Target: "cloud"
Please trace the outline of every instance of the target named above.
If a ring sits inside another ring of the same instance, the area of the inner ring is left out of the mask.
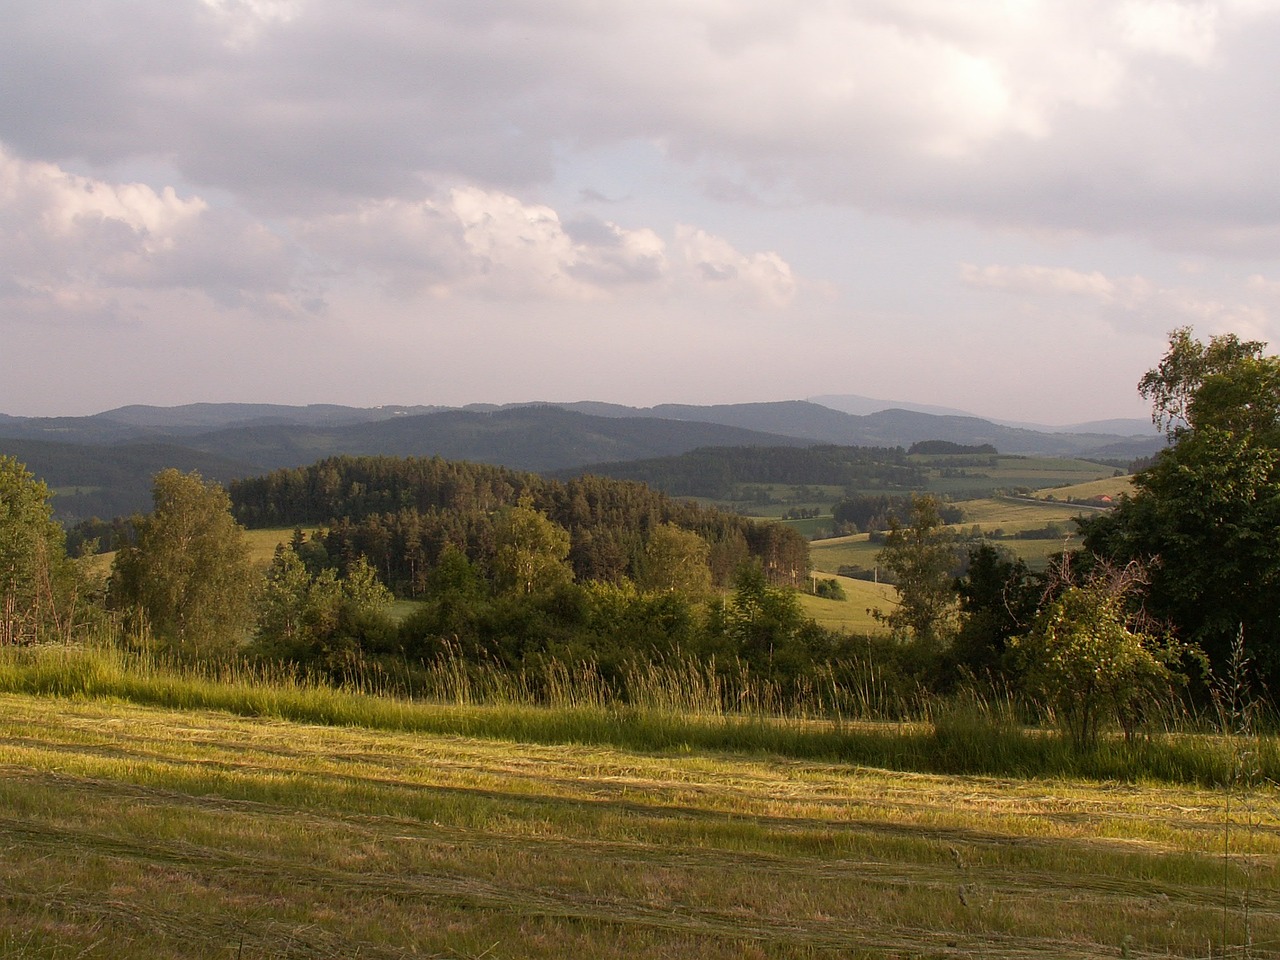
[[[53,164],[20,160],[0,146],[0,258],[5,288],[29,307],[40,299],[76,314],[117,301],[119,290],[197,289],[224,305],[270,306],[273,313],[288,300],[295,267],[285,242],[262,226],[224,211],[215,211],[199,196],[181,197],[171,186],[156,190],[142,183],[114,183],[70,173]]]
[[[714,173],[726,165],[744,172],[743,198],[785,190],[805,201],[987,224],[1138,235],[1179,249],[1280,227],[1280,202],[1271,187],[1280,141],[1268,119],[1280,82],[1271,65],[1280,30],[1276,4],[1233,0],[1045,0],[1036,3],[854,0],[841,4],[597,3],[588,1],[417,4],[377,0],[355,6],[333,0],[140,0],[123,13],[86,0],[19,5],[0,40],[0,74],[9,116],[0,135],[24,155],[88,161],[98,167],[161,156],[197,188],[230,191],[255,213],[304,217],[388,198],[403,200],[464,184],[518,196],[552,180],[564,153],[643,140],[722,186]]]
[[[982,267],[964,263],[960,271],[960,281],[968,287],[1037,299],[1045,316],[1058,316],[1075,308],[1067,307],[1068,301],[1092,301],[1103,318],[1119,328],[1154,328],[1161,331],[1184,325],[1194,326],[1209,334],[1247,331],[1247,336],[1265,336],[1273,311],[1280,306],[1280,285],[1255,274],[1233,288],[1226,297],[1199,287],[1163,286],[1145,276],[1111,277],[1098,271],[1084,272],[1065,267],[989,265]]]
[[[790,303],[797,291],[797,282],[790,267],[776,252],[765,252],[748,255],[739,252],[723,239],[698,228],[685,225],[677,228],[677,237],[683,262],[688,273],[705,287],[720,287],[732,289],[736,295],[745,295],[756,301],[780,308]]]
[[[786,306],[798,286],[790,265],[774,252],[743,254],[727,241],[694,227],[678,226],[672,246],[650,227],[630,228],[585,214],[564,222],[550,206],[528,203],[502,192],[464,186],[438,198],[409,201],[387,200],[362,205],[353,211],[299,223],[298,234],[311,248],[332,261],[336,270],[356,269],[374,276],[400,297],[429,293],[436,296],[583,301],[611,298],[622,293],[661,297],[729,294],[765,307]]]
[[[971,264],[963,264],[961,270],[962,282],[973,287],[1035,295],[1079,295],[1111,303],[1116,297],[1117,284],[1097,271],[1086,273],[1069,268],[1028,265],[1012,267],[992,264],[981,268]]]

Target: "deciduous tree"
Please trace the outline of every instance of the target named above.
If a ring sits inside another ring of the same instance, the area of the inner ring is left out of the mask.
[[[76,591],[76,572],[66,553],[63,529],[52,517],[48,489],[13,458],[0,455],[0,644],[35,642],[48,638],[67,639],[73,626]]]
[[[705,596],[711,589],[711,572],[708,561],[710,551],[707,542],[697,534],[669,524],[660,524],[650,531],[645,547],[637,583],[643,590],[660,593],[681,593],[695,599]]]
[[[908,631],[917,642],[927,646],[936,645],[948,636],[952,629],[957,597],[954,576],[957,559],[955,536],[942,519],[939,502],[934,496],[913,496],[906,524],[892,516],[884,546],[877,556],[877,563],[885,568],[896,581],[899,597],[898,606],[886,613],[876,610],[877,615],[894,629]]]
[[[500,588],[523,594],[548,591],[573,580],[573,572],[567,561],[570,547],[569,532],[534,508],[530,499],[526,497],[502,513],[498,520],[496,534],[497,548],[494,560],[495,578]]]
[[[153,512],[136,521],[137,543],[118,552],[107,594],[112,606],[125,612],[135,629],[146,628],[185,651],[200,653],[226,646],[246,636],[251,627],[254,590],[258,579],[250,564],[248,544],[242,528],[232,519],[228,495],[217,483],[204,481],[198,473],[185,474],[171,468],[156,475],[153,487]]]
[[[1169,699],[1181,676],[1169,668],[1173,653],[1155,637],[1132,627],[1125,609],[1124,588],[1100,578],[1084,586],[1070,586],[1040,614],[1029,634],[1011,641],[1023,664],[1028,692],[1044,698],[1064,732],[1081,748],[1092,746],[1107,723],[1119,723],[1130,737],[1150,704]]]
[[[1207,345],[1195,342],[1185,328],[1171,333],[1169,352],[1161,363],[1144,377],[1139,387],[1155,402],[1154,420],[1171,428],[1173,443],[1133,479],[1134,492],[1111,513],[1085,522],[1085,548],[1119,565],[1137,559],[1150,566],[1150,582],[1144,594],[1149,613],[1170,623],[1182,640],[1200,644],[1216,669],[1224,668],[1237,633],[1243,628],[1246,649],[1265,677],[1280,677],[1280,621],[1276,616],[1276,597],[1280,595],[1280,359],[1261,355],[1263,345],[1229,336],[1212,338]]]

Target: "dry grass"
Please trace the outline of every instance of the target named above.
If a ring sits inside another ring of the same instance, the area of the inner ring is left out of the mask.
[[[1106,495],[1114,499],[1123,494],[1132,492],[1132,476],[1123,476],[1102,479],[1091,482],[1071,485],[1066,487],[1048,488],[1036,492],[1034,496],[1041,498],[1052,496],[1060,500],[1071,499],[1084,500]]]
[[[1222,858],[1223,796],[1198,789],[911,775],[842,765],[683,753],[652,755],[594,746],[541,745],[312,726],[91,702],[0,695],[0,955],[23,957],[734,957],[1220,957],[1225,917],[1228,945],[1243,943],[1246,866],[1253,947],[1259,957],[1280,950],[1276,862],[1280,838],[1269,793],[1248,795],[1249,828],[1236,824],[1231,862]]]

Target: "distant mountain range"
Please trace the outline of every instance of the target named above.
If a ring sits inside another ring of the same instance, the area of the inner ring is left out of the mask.
[[[148,508],[151,475],[166,466],[199,470],[207,478],[225,481],[282,467],[301,466],[332,455],[440,456],[542,472],[678,454],[706,446],[908,446],[922,440],[947,440],[966,445],[992,444],[1003,453],[1126,461],[1154,453],[1164,441],[1151,427],[1124,437],[1113,431],[1125,421],[1109,421],[1114,429],[1068,432],[1006,425],[970,416],[891,408],[858,415],[812,400],[705,406],[668,404],[643,409],[595,402],[471,406],[463,408],[398,406],[357,408],[333,405],[197,404],[176,407],[128,406],[87,417],[29,418],[0,415],[0,453],[16,456],[56,491],[55,505],[62,518],[106,517]],[[829,397],[830,403],[868,399]]]
[[[1125,437],[1144,436],[1152,432],[1152,424],[1149,419],[1121,418],[1053,426],[1020,421],[986,418],[999,425],[1045,433],[1107,434]],[[892,409],[899,409],[948,417],[976,418],[975,414],[957,409],[895,401],[887,401],[855,395],[827,395],[809,398],[813,402],[844,412],[857,415],[866,415]]]

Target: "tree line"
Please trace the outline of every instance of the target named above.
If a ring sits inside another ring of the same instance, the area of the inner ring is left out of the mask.
[[[233,514],[248,527],[323,526],[320,543],[341,571],[355,557],[363,557],[398,596],[419,597],[445,549],[455,548],[484,571],[492,567],[497,548],[497,525],[505,510],[522,501],[568,532],[568,561],[579,582],[643,580],[646,551],[654,532],[668,526],[693,533],[706,542],[711,582],[726,586],[744,561],[757,560],[772,584],[800,583],[809,570],[808,541],[787,526],[757,521],[662,494],[642,484],[589,475],[561,481],[495,466],[430,458],[334,457],[303,468],[279,470],[229,485]]]
[[[809,447],[788,446],[766,447],[704,447],[676,456],[594,465],[587,469],[593,474],[623,480],[643,481],[655,489],[676,497],[699,497],[721,500],[741,499],[739,492],[744,485],[776,484],[837,486],[852,488],[879,488],[904,490],[925,485],[928,478],[925,469],[910,462],[902,447],[871,447],[818,445]],[[564,477],[574,476],[581,471],[561,472]]]

